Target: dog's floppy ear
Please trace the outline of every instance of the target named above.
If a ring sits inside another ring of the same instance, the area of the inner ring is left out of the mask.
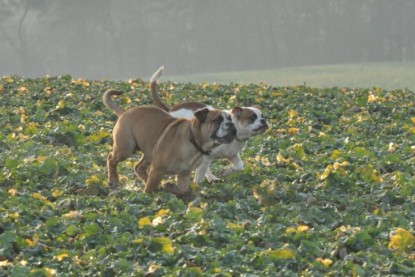
[[[209,112],[209,109],[207,108],[203,108],[198,110],[194,113],[194,115],[198,120],[200,123],[204,123]]]
[[[232,110],[232,114],[236,115],[237,117],[241,117],[240,116],[242,112],[242,108],[240,107],[234,107]]]

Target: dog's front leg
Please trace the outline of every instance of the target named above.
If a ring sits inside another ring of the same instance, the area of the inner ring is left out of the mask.
[[[150,170],[145,187],[144,192],[147,193],[153,193],[157,191],[160,183],[164,175],[162,170],[156,169],[152,167]]]
[[[244,166],[244,164],[241,158],[239,153],[237,153],[237,154],[233,156],[228,158],[228,160],[234,165],[228,168],[223,171],[222,176],[225,176],[237,171],[242,171]]]
[[[204,157],[201,165],[197,168],[194,180],[195,183],[199,183],[203,182],[204,179],[207,172],[208,170],[210,173],[209,169],[210,163],[211,165],[212,159],[209,157]]]
[[[177,176],[177,185],[170,184],[170,183],[165,186],[165,190],[174,194],[177,196],[181,196],[187,193],[189,190],[191,179],[191,173],[184,173]]]

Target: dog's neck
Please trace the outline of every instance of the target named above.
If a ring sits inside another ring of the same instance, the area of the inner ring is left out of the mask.
[[[192,130],[190,128],[189,131],[189,137],[190,141],[195,148],[202,154],[206,156],[211,156],[211,151],[206,151],[202,149],[202,148],[197,142],[194,135]]]
[[[237,137],[237,134],[235,137],[235,140],[241,143],[244,143],[248,141],[249,139],[250,138],[245,138],[241,139]]]

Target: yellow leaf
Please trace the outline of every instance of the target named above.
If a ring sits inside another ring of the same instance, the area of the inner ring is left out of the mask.
[[[97,111],[93,113],[96,117],[100,117],[103,116],[104,113],[100,110]]]
[[[161,244],[162,246],[162,251],[170,254],[174,253],[174,249],[173,245],[172,240],[166,237],[157,237],[159,238],[154,238],[154,241]]]
[[[291,259],[295,257],[296,256],[294,252],[295,251],[293,251],[289,249],[278,249],[276,250],[267,250],[262,252],[262,255],[267,256],[268,256],[274,259],[281,260]]]
[[[4,79],[3,80],[7,83],[13,83],[14,81],[10,76],[6,76],[2,78]]]
[[[37,242],[33,241],[30,239],[25,239],[25,242],[27,246],[31,247],[35,247],[37,244]]]
[[[63,253],[54,257],[59,261],[62,261],[70,256],[66,253]]]
[[[69,213],[61,215],[65,218],[74,219],[81,219],[82,217],[82,213],[78,211],[70,211]]]
[[[31,275],[36,276],[40,276],[53,277],[57,276],[57,271],[54,269],[49,268],[45,267],[41,268],[38,268],[30,270]]]
[[[52,189],[52,196],[56,198],[63,195],[64,193],[65,192],[61,189],[56,188]]]
[[[20,118],[20,122],[22,123],[26,123],[27,119],[27,115],[23,114],[22,114]]]
[[[16,220],[20,217],[20,214],[18,212],[14,212],[14,213],[9,214],[9,218]]]
[[[244,229],[244,224],[238,224],[230,222],[228,222],[227,225],[228,228],[236,232],[242,232]]]
[[[297,229],[293,227],[288,227],[285,232],[287,234],[296,233],[297,231]]]
[[[157,212],[156,217],[159,217],[164,215],[168,215],[172,212],[168,209],[161,209]]]
[[[35,192],[37,193],[33,193],[32,196],[33,198],[38,199],[43,201],[47,201],[47,198],[43,196],[39,193]]]
[[[288,133],[291,135],[295,135],[299,133],[299,128],[295,128],[293,127],[288,129]]]
[[[371,94],[369,94],[368,98],[368,102],[371,103],[376,102],[377,101],[379,97],[375,95]]]
[[[339,169],[350,165],[350,163],[346,161],[345,161],[341,163],[337,162],[336,161],[333,165],[333,169],[336,170],[338,170]]]
[[[412,124],[413,123],[415,123],[415,117],[411,117]]]
[[[151,225],[154,227],[159,225],[163,223],[166,220],[161,216],[157,217],[155,217],[152,221]]]
[[[332,165],[328,165],[323,173],[320,177],[321,180],[325,180],[330,174],[333,170],[333,166]]]
[[[297,227],[297,231],[301,233],[303,233],[307,232],[310,228],[309,226],[305,225],[301,225]]]
[[[410,232],[402,228],[397,228],[397,230],[393,232],[390,236],[390,242],[388,246],[390,249],[395,250],[403,251],[414,246],[415,246],[415,239],[414,235]]]
[[[17,190],[13,188],[12,188],[8,190],[9,195],[14,196],[17,194]]]
[[[342,152],[341,150],[337,150],[337,149],[333,151],[331,157],[332,159],[336,159],[342,156]]]
[[[281,153],[280,151],[277,155],[277,162],[280,163],[289,163],[289,160],[284,158],[282,154]]]
[[[22,87],[19,87],[18,91],[21,93],[25,93],[29,92],[28,88],[24,86],[20,86]]]
[[[142,228],[143,227],[147,225],[151,225],[152,224],[150,218],[148,217],[142,217],[144,218],[140,218],[138,222],[138,226]]]
[[[0,261],[0,267],[6,267],[14,265],[12,264],[14,263],[7,261],[9,260],[3,260],[5,261]]]
[[[267,157],[261,157],[261,163],[265,166],[270,166],[271,164],[271,163]]]
[[[295,118],[298,114],[298,112],[292,109],[288,112],[289,117],[293,118],[294,116]]]
[[[141,238],[137,239],[136,239],[132,241],[134,244],[139,244],[143,243],[144,240]]]
[[[326,259],[318,258],[315,260],[321,263],[326,267],[330,267],[333,263],[334,262],[330,259]]]
[[[100,182],[100,177],[97,175],[93,175],[91,176],[86,181],[86,183],[89,185],[95,184],[99,184]]]
[[[64,109],[66,104],[65,100],[59,100],[59,101],[56,107],[58,109]]]
[[[21,260],[20,263],[20,265],[25,266],[27,266],[28,262],[29,261],[23,260]]]

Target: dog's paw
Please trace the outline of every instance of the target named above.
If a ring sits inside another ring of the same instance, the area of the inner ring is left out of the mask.
[[[168,192],[173,192],[176,186],[175,184],[169,182],[164,184],[163,185],[163,189]]]
[[[119,186],[119,181],[115,180],[110,180],[108,184],[109,184],[109,187],[114,188],[120,187]]]
[[[221,179],[212,174],[208,175],[206,175],[206,179],[207,179],[209,183],[220,181]]]
[[[185,198],[191,195],[191,191],[189,188],[185,189],[181,188],[178,186],[172,183],[166,183],[162,186],[165,191],[173,194],[180,198]]]
[[[226,176],[238,171],[242,171],[233,167],[229,167],[227,168],[226,169],[222,171],[221,176]]]

